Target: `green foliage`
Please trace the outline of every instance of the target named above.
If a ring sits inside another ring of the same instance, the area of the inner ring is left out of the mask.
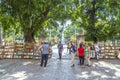
[[[2,14],[6,16],[7,15],[11,17],[11,19],[15,20],[14,21],[14,25],[17,22],[19,22],[21,26],[20,27],[24,34],[24,37],[26,42],[30,42],[34,41],[34,36],[38,36],[40,32],[41,30],[42,32],[42,28],[43,30],[45,26],[50,26],[48,25],[53,24],[49,22],[53,19],[56,20],[64,20],[62,19],[67,17],[63,15],[66,15],[67,10],[64,8],[68,6],[67,5],[72,3],[72,1],[64,0],[65,1],[59,0],[18,0],[20,1],[16,0],[1,0]],[[1,23],[4,25],[2,25],[5,29],[5,26],[9,27],[3,22]],[[6,21],[5,18],[4,20]]]
[[[55,37],[56,36],[60,38],[61,36],[60,28],[57,22],[57,21],[61,23],[61,25],[64,25],[68,19],[72,21],[72,26],[74,26],[79,32],[79,30],[82,26],[85,30],[86,40],[98,41],[98,40],[102,41],[103,40],[111,39],[115,36],[120,36],[119,32],[120,32],[120,7],[120,0],[18,0],[1,0],[0,7],[0,21],[3,28],[4,36],[7,37],[9,33],[11,35],[12,35],[15,29],[17,37],[19,37],[23,34],[20,33],[23,33],[26,42],[30,42],[34,41],[34,38],[37,37],[41,36],[50,37],[49,33],[50,33],[50,29],[52,33],[51,36],[51,37]],[[65,29],[64,34],[65,32],[65,38],[70,38],[69,32],[72,36],[74,34],[74,30],[69,25],[69,27]],[[49,30],[47,31],[46,32],[47,27]]]
[[[79,18],[83,21],[79,21],[80,26],[82,26],[86,31],[85,36],[86,34],[86,40],[99,41],[97,40],[102,41],[100,40],[104,41],[110,39],[112,39],[115,35],[116,37],[116,34],[120,32],[120,28],[118,24],[116,23],[119,23],[118,16],[120,11],[118,9],[120,8],[119,3],[120,5],[120,1],[118,0],[84,0],[80,1],[79,0],[75,1],[76,10],[75,13],[78,13],[76,14],[80,16],[76,18],[78,19]]]
[[[73,26],[69,26],[67,27],[66,27],[64,31],[64,35],[65,39],[70,40],[71,37],[74,36],[75,36],[75,28]]]

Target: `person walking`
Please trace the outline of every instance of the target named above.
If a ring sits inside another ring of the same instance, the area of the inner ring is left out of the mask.
[[[74,67],[75,66],[74,61],[75,57],[76,53],[75,55],[76,50],[75,46],[72,42],[71,45],[70,49],[71,53],[71,67]]]
[[[62,57],[63,45],[61,42],[61,40],[58,45],[58,50],[59,58],[61,61]]]
[[[93,44],[90,48],[91,53],[90,51],[91,55],[91,58],[95,58],[95,48]]]
[[[42,44],[41,49],[41,55],[42,53],[41,59],[41,63],[40,65],[42,68],[43,64],[45,68],[47,65],[48,57],[49,53],[49,49],[50,47],[47,41],[46,41]]]
[[[94,43],[95,51],[95,58],[98,60],[99,59],[100,51],[99,45],[96,43]]]
[[[83,44],[80,44],[78,50],[79,62],[82,67],[84,67],[84,49]]]
[[[91,53],[90,48],[90,44],[86,44],[85,47],[85,54],[86,66],[90,66],[90,51]]]

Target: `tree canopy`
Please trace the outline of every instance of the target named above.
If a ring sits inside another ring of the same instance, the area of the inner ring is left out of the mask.
[[[79,31],[79,28],[84,28],[85,32],[86,40],[91,40],[95,42],[103,40],[112,39],[114,35],[115,36],[119,36],[120,34],[120,22],[120,9],[119,11],[120,5],[120,1],[118,0],[18,0],[1,0],[0,5],[0,21],[5,35],[6,33],[6,35],[10,32],[14,32],[12,31],[16,30],[16,34],[20,33],[19,34],[23,33],[25,41],[26,42],[31,42],[35,41],[35,37],[45,37],[45,35],[47,32],[46,30],[47,28],[52,30],[54,35],[55,34],[56,34],[55,30],[60,29],[58,24],[57,21],[63,24],[68,20],[71,20],[72,24],[72,26],[76,27]],[[70,34],[66,34],[66,36],[68,35]]]

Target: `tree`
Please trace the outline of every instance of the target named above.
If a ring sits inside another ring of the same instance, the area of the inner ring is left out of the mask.
[[[105,40],[114,38],[111,36],[119,36],[119,29],[120,31],[119,24],[120,19],[119,16],[120,16],[119,11],[120,6],[119,5],[120,1],[118,0],[18,0],[1,0],[0,6],[1,4],[0,10],[2,18],[0,21],[4,30],[12,28],[24,33],[25,42],[31,42],[35,41],[34,38],[39,36],[42,37],[46,37],[46,30],[44,30],[52,25],[54,25],[55,22],[58,21],[63,23],[68,20],[71,20],[74,25],[78,27],[75,28],[78,28],[83,27],[86,31],[86,39],[88,40],[92,40],[95,42],[97,42],[99,40]]]
[[[78,20],[80,18],[79,24],[81,24],[82,28],[83,26],[86,31],[86,38],[87,40],[91,40],[95,42],[97,42],[99,40],[103,40],[112,39],[115,34],[119,33],[119,30],[117,30],[117,28],[120,29],[119,28],[117,24],[116,26],[117,20],[117,18],[119,17],[115,16],[119,14],[116,12],[120,11],[118,10],[120,6],[119,7],[119,3],[120,1],[116,0],[118,1],[113,0],[115,1],[111,0],[80,0],[82,1],[76,0],[78,1],[75,1],[76,10],[72,12],[76,12],[77,14],[75,15],[79,15],[77,17]]]
[[[22,30],[24,34],[25,42],[33,42],[34,40],[35,35],[38,34],[39,31],[40,33],[44,32],[44,27],[47,26],[47,21],[48,23],[51,19],[55,20],[53,19],[62,20],[59,18],[62,18],[64,12],[66,12],[65,9],[66,2],[68,4],[72,3],[71,2],[70,0],[70,2],[66,0],[64,2],[60,0],[18,0],[20,1],[16,0],[1,0],[2,8],[2,14],[11,16],[11,17],[15,22],[19,22],[20,24],[21,30]],[[62,16],[61,14],[62,12]],[[3,22],[2,24],[4,24]]]

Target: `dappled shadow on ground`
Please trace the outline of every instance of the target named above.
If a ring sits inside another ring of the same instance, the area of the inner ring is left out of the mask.
[[[24,60],[18,59],[20,60],[12,59],[5,59],[0,61],[0,80],[120,80],[120,61],[116,60],[107,60],[97,61],[93,61],[93,65],[90,67],[81,68],[79,64],[78,66],[78,60],[75,61],[75,67],[70,67],[71,60],[62,60],[61,61],[57,59],[50,59],[48,62],[48,63],[47,67],[41,67],[39,66],[40,64],[39,60]]]
[[[97,62],[94,62],[93,66],[91,67],[84,68],[82,72],[76,72],[76,76],[78,80],[80,79],[87,80],[120,80],[120,68],[117,68],[116,65],[120,67],[120,65],[118,65],[120,62],[116,64],[113,64],[108,61],[101,61]]]

